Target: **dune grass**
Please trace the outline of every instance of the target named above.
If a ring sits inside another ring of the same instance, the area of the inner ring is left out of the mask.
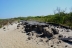
[[[4,24],[5,26],[8,22],[11,23],[15,21],[26,20],[33,20],[41,22],[50,22],[59,24],[67,26],[72,27],[72,12],[68,13],[61,12],[57,13],[56,13],[53,15],[40,16],[34,16],[22,17],[13,18],[7,19],[0,19],[0,29]]]

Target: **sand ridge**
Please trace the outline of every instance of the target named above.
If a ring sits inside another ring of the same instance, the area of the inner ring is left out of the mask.
[[[0,30],[0,48],[40,48],[38,47],[45,48],[42,46],[37,45],[32,42],[33,43],[29,43],[26,41],[28,36],[20,31],[22,31],[22,29],[17,29],[17,24],[14,24],[12,25],[7,26],[9,27],[5,26],[6,27],[5,31],[2,27]]]
[[[54,44],[54,47],[59,48],[65,48],[65,44],[68,45],[69,45],[70,48],[72,47],[71,45],[67,44],[68,43],[63,43],[56,45],[55,44],[56,44],[58,40],[56,39],[50,40],[48,43],[44,42],[38,42],[42,39],[45,40],[47,39],[41,38],[36,38],[34,35],[33,38],[34,39],[28,40],[27,41],[28,35],[25,34],[27,33],[23,33],[21,32],[25,30],[21,28],[23,28],[21,25],[19,29],[17,29],[17,24],[13,23],[15,24],[11,25],[5,26],[6,29],[1,28],[0,31],[0,48],[53,48],[51,46]]]

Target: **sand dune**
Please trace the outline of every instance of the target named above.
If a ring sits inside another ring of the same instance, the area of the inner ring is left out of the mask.
[[[52,41],[48,41],[50,42],[48,44],[41,42],[37,42],[35,41],[40,40],[39,38],[30,40],[30,41],[27,40],[28,36],[27,37],[26,33],[22,33],[22,31],[25,31],[21,28],[23,27],[21,25],[19,29],[17,29],[17,24],[13,23],[15,24],[11,25],[5,26],[6,29],[1,28],[0,31],[0,48],[50,48],[53,43]],[[67,44],[65,43],[61,43],[60,45],[62,46],[56,46],[55,43],[56,45],[55,41],[57,41],[57,39],[52,40],[54,41],[55,45],[54,43],[55,47],[58,48],[65,48],[64,44]],[[42,38],[41,37],[41,39],[42,39]],[[70,46],[71,46],[71,45],[70,44]]]
[[[9,27],[5,26],[6,29],[4,30],[2,27],[0,30],[0,48],[41,48],[39,47],[44,48],[43,46],[40,46],[36,44],[33,44],[35,43],[31,41],[32,43],[28,43],[28,41],[26,41],[28,36],[20,31],[22,31],[22,29],[17,29],[17,24],[15,24],[11,25],[7,26]]]

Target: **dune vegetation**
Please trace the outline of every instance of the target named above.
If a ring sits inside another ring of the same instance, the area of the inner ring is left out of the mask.
[[[72,12],[67,13],[63,10],[64,11],[60,11],[60,9],[56,10],[59,12],[53,14],[53,15],[40,16],[34,16],[22,17],[13,18],[7,19],[0,19],[0,27],[2,27],[2,26],[7,24],[8,22],[11,23],[15,21],[26,20],[33,20],[43,22],[49,22],[59,24],[67,26],[72,27]]]

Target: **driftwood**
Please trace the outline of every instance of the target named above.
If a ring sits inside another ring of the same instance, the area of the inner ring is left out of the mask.
[[[72,40],[72,38],[60,38],[60,40],[66,40],[67,41]]]
[[[72,38],[61,38],[59,39],[67,43],[72,44]]]

